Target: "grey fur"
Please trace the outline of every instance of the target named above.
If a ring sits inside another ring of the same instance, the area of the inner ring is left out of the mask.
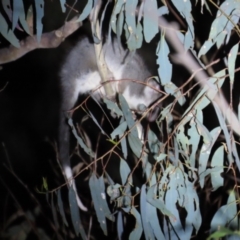
[[[69,158],[69,129],[65,121],[65,112],[71,109],[77,101],[79,94],[86,94],[97,88],[100,84],[101,79],[98,70],[94,47],[94,45],[89,42],[88,38],[83,38],[72,50],[67,57],[60,73],[62,90],[62,104],[60,120],[59,143],[59,156],[68,180],[72,177],[71,173],[67,173],[66,169],[70,167]],[[112,81],[111,83],[116,94],[118,92],[122,93],[129,105],[131,109],[139,112],[140,108],[139,106],[145,105],[147,107],[160,97],[161,94],[153,89],[147,86],[147,84],[159,90],[160,86],[153,80],[149,78],[153,75],[146,66],[146,65],[138,53],[131,53],[118,44],[115,39],[112,44],[103,44],[103,51],[106,63],[113,76],[114,80],[123,80],[121,81]],[[106,94],[102,86],[100,90],[92,92],[92,93],[96,99],[100,100],[101,96]],[[80,199],[78,199],[79,207],[83,210],[87,210],[81,203]],[[139,81],[146,84],[140,84],[133,81]],[[75,188],[74,180],[72,181],[74,188]]]

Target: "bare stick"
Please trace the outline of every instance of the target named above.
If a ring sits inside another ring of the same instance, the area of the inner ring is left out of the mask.
[[[82,24],[81,22],[77,22],[77,17],[76,17],[71,20],[72,21],[67,22],[60,28],[51,32],[45,33],[42,34],[40,43],[37,41],[37,37],[36,35],[32,36],[28,36],[28,37],[20,41],[20,48],[17,48],[11,45],[8,47],[0,49],[0,64],[2,64],[17,60],[29,52],[36,49],[41,48],[55,48],[59,46],[65,38],[71,34],[79,28]]]

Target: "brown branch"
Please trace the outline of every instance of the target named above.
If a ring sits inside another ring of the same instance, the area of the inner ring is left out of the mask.
[[[209,90],[214,90],[214,85],[208,81],[209,77],[204,69],[203,69],[189,52],[185,50],[184,46],[182,44],[176,34],[177,29],[176,28],[173,24],[169,24],[163,17],[159,17],[159,25],[164,32],[166,37],[168,41],[173,47],[177,53],[176,56],[179,57],[179,62],[191,73],[195,72],[195,79],[203,86],[201,87],[208,86]],[[240,123],[236,115],[230,107],[228,103],[225,98],[221,92],[219,92],[211,101],[216,103],[221,110],[224,115],[229,123],[231,124],[231,129],[240,136]],[[240,164],[239,167],[240,169]]]
[[[40,42],[37,41],[37,37],[36,35],[32,36],[29,36],[20,42],[20,48],[17,48],[11,45],[8,47],[0,49],[0,64],[2,64],[17,60],[18,59],[26,54],[31,51],[40,48],[55,48],[59,46],[65,38],[77,30],[82,24],[81,22],[77,22],[77,17],[74,17],[71,21],[67,22],[60,28],[51,32],[45,33],[42,34]]]

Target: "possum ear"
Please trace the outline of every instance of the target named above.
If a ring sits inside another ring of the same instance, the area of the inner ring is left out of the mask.
[[[146,81],[146,86],[144,87],[143,96],[144,94],[145,104],[147,106],[149,106],[158,99],[162,96],[161,91],[160,93],[161,88],[159,83],[155,80],[151,78]]]
[[[159,96],[160,94],[160,96],[163,94],[159,93],[159,90],[161,90],[160,84],[153,78],[149,78],[151,79],[148,79],[147,84],[152,90],[156,94]]]

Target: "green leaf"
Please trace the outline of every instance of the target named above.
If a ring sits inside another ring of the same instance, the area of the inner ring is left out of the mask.
[[[218,189],[219,187],[223,186],[224,182],[224,180],[222,176],[221,177],[221,173],[223,173],[224,163],[224,146],[220,146],[214,153],[214,154],[211,161],[211,167],[214,168],[211,172],[211,179],[213,190],[214,191]]]
[[[240,236],[240,231],[233,231],[227,228],[223,227],[220,228],[220,229],[210,235],[207,239],[207,240],[216,239],[222,238],[227,236],[230,235],[235,235]],[[238,239],[240,238],[235,238]]]
[[[47,191],[48,191],[48,187],[47,178],[43,177],[43,189]]]
[[[161,37],[161,39],[158,46],[156,54],[157,54],[157,64],[159,65],[158,72],[160,79],[162,85],[164,86],[167,84],[171,83],[172,73],[172,65],[169,60],[169,53],[170,53],[168,45],[165,39],[165,36],[162,32]]]
[[[82,21],[86,19],[89,15],[92,9],[93,5],[93,0],[88,0],[86,5],[82,12],[77,21],[81,22]]]
[[[172,0],[172,2],[173,4],[185,20],[186,20],[188,28],[187,32],[185,33],[184,46],[187,51],[189,48],[193,48],[194,42],[194,33],[193,18],[191,12],[192,8],[191,1],[189,0],[185,0],[184,3],[182,1],[176,0]]]
[[[164,203],[164,202],[159,199],[156,198],[156,194],[155,193],[156,189],[156,185],[151,187],[150,187],[147,193],[147,201],[153,206],[157,208],[165,215],[166,215],[171,218],[175,219],[175,217],[166,207]]]
[[[215,231],[222,227],[227,226],[233,229],[238,229],[238,225],[237,212],[236,200],[234,191],[231,191],[226,205],[221,206],[217,211],[214,216],[211,222],[211,232]]]
[[[125,26],[125,30],[129,35],[127,38],[127,44],[130,51],[135,50],[136,48],[136,35],[135,37],[136,31],[136,19],[135,15],[137,7],[138,1],[139,0],[133,0],[129,1],[125,1],[125,20],[126,22]]]
[[[218,106],[214,101],[213,104],[213,105],[217,114],[218,119],[222,130],[224,134],[226,143],[228,150],[229,151],[227,156],[228,156],[229,165],[230,165],[234,162],[232,155],[233,153],[236,159],[236,165],[237,163],[239,170],[240,168],[238,154],[234,147],[233,146],[235,145],[234,142],[231,141],[232,137],[230,137],[230,133],[229,133],[227,124],[226,124],[224,116],[223,116],[221,111]]]
[[[165,238],[162,232],[157,214],[157,209],[147,202],[146,187],[145,183],[144,185],[142,185],[140,197],[140,210],[142,223],[145,237],[145,239],[154,239],[154,235],[158,240],[165,240]]]
[[[236,60],[238,53],[239,43],[235,44],[231,49],[229,54],[228,55],[228,68],[230,81],[233,86],[234,81],[235,71],[235,66]],[[233,90],[232,88],[231,91]]]
[[[98,180],[96,176],[93,173],[90,179],[89,178],[89,183],[91,194],[93,200],[94,206],[94,208],[96,212],[98,220],[103,231],[106,236],[108,235],[107,231],[106,218],[102,208],[101,203],[102,201],[98,198],[101,198],[101,191],[99,188]]]
[[[135,155],[139,158],[140,158],[142,150],[142,144],[139,139],[139,138],[135,136],[131,131],[128,136],[128,141],[131,149]]]
[[[162,161],[168,157],[168,155],[163,153],[160,153],[157,157],[155,154],[154,158],[157,162],[161,162]]]
[[[68,226],[68,223],[66,219],[65,212],[63,205],[62,199],[61,196],[61,189],[58,189],[57,192],[57,200],[60,213],[62,217],[62,219],[65,225]]]
[[[21,25],[25,31],[29,34],[30,34],[27,22],[26,21],[26,16],[24,8],[23,1],[21,0],[13,0],[13,17],[12,26],[12,30],[14,30],[17,25],[19,19]]]
[[[16,37],[11,29],[9,29],[8,25],[5,19],[0,12],[0,32],[6,40],[7,40],[14,46],[18,48],[20,47],[19,41]]]
[[[107,136],[107,135],[101,126],[98,121],[95,117],[91,112],[89,109],[89,115],[90,115],[92,120],[93,120],[96,125],[100,130],[102,134]]]
[[[187,114],[188,115],[192,116],[192,114],[193,110],[202,110],[208,105],[209,105],[211,100],[213,100],[221,87],[225,80],[226,70],[224,69],[214,74],[214,76],[208,80],[208,87],[207,85],[199,91],[195,96],[193,101],[184,113],[183,116],[184,118]]]
[[[158,16],[160,16],[164,15],[169,14],[169,9],[165,6],[163,6],[159,8],[158,11]]]
[[[137,25],[136,22],[135,15],[136,11],[136,7],[138,3],[138,0],[133,0],[131,1],[126,1],[126,4],[124,5],[125,15],[125,22],[124,26],[125,36],[127,40],[127,46],[130,51],[134,51],[142,46],[143,37],[142,34],[142,29],[141,22],[137,22]],[[119,34],[117,34],[118,36],[119,39]],[[121,10],[120,14],[122,12]]]
[[[207,177],[206,169],[208,161],[212,148],[214,145],[214,144],[218,138],[219,135],[221,131],[221,128],[219,127],[215,127],[210,133],[210,134],[212,137],[212,141],[209,145],[209,143],[203,143],[202,147],[201,148],[198,162],[199,162],[198,170],[199,178],[199,182],[201,187],[203,188],[204,186],[204,182],[206,175]]]
[[[185,132],[185,128],[182,122],[180,126],[179,124],[178,130],[176,135],[176,139],[178,143],[179,147],[179,149],[180,149],[186,154],[182,156],[186,158],[189,154],[190,149],[189,148],[189,139]]]
[[[184,206],[187,212],[186,222],[185,224],[187,225],[186,230],[190,228],[191,233],[192,231],[191,225],[193,225],[197,233],[200,228],[202,223],[202,218],[200,210],[200,204],[197,192],[196,193],[196,189],[193,183],[189,181],[186,175],[185,174],[186,191],[186,195],[184,196],[188,196],[188,200],[186,201],[184,201]]]
[[[13,14],[11,6],[11,1],[9,0],[2,0],[1,2],[4,10],[10,21],[12,22],[12,14]]]
[[[25,16],[24,12],[24,8],[22,0],[13,0],[13,15],[12,26],[12,30],[14,30],[17,25],[18,21],[18,19],[19,19],[21,15]]]
[[[117,21],[118,20],[119,22],[119,18],[123,18],[123,14],[121,17],[120,16],[119,14],[118,19],[117,19],[117,16],[120,12],[122,12],[123,6],[125,2],[124,0],[119,0],[115,2],[114,8],[111,15],[111,19],[110,21],[111,27],[114,33],[118,32],[117,31]],[[122,29],[122,24],[120,29],[119,27],[119,30]]]
[[[143,229],[142,228],[141,217],[139,213],[135,207],[132,207],[130,213],[131,211],[131,214],[135,217],[136,221],[136,223],[133,231],[130,233],[129,240],[137,240],[141,238],[142,233]]]
[[[66,2],[66,0],[60,0],[62,11],[64,14],[66,10],[65,4]]]
[[[199,118],[196,118],[196,122],[197,130],[200,136],[201,135],[203,137],[203,141],[204,143],[209,145],[212,141],[212,137],[210,133],[207,128],[203,125],[203,121],[201,119],[201,123],[198,119]],[[203,111],[200,111],[202,110],[196,112],[198,112],[198,113]]]
[[[196,157],[198,149],[200,139],[200,135],[198,130],[197,129],[199,128],[197,123],[199,122],[200,127],[202,127],[201,130],[204,126],[201,124],[203,120],[202,111],[197,111],[196,116],[191,119],[190,122],[190,127],[187,132],[187,133],[189,137],[189,143],[192,147],[190,157],[190,166],[194,168],[196,163]]]
[[[179,194],[178,189],[179,185],[185,185],[185,181],[183,175],[179,169],[175,169],[173,168],[169,175],[170,180],[166,191],[165,198],[165,202],[166,208],[171,209],[171,214],[173,214],[175,218],[169,218],[170,221],[173,229],[170,232],[171,239],[173,239],[177,236],[181,239],[190,239],[190,238],[192,231],[186,231],[189,227],[187,223],[185,225],[185,232],[184,230],[180,219],[179,212],[177,208],[177,201],[178,203]],[[182,199],[180,199],[180,204],[182,204]],[[185,193],[186,195],[186,190],[184,187]],[[187,212],[188,211],[186,207],[185,207]],[[192,225],[191,223],[191,227],[192,229]],[[181,195],[180,196],[182,198]]]
[[[122,6],[120,13],[118,17],[117,24],[117,33],[116,31],[118,42],[122,41],[121,40],[121,38],[122,32],[124,28],[123,29],[124,21],[124,9]],[[124,1],[122,0],[118,1],[116,2],[119,2]]]
[[[116,136],[120,136],[121,137],[127,129],[127,122],[125,121],[123,121],[111,134],[112,135],[110,135],[113,140],[114,138],[115,140]]]
[[[44,1],[42,0],[34,0],[35,4],[36,16],[36,24],[37,38],[38,42],[40,42],[43,28],[42,21],[42,19],[44,15]]]
[[[123,152],[123,157],[126,159],[128,155],[128,152],[127,141],[125,137],[123,139],[122,137],[125,133],[122,134],[118,136],[121,138],[122,138],[120,144],[121,144],[122,154]],[[125,121],[123,117],[122,116],[120,123],[121,124]]]
[[[72,130],[73,134],[77,140],[79,145],[80,145],[80,146],[89,156],[94,157],[94,154],[92,150],[86,146],[82,139],[78,134],[74,125],[73,122],[72,118],[69,118],[68,121],[68,123]]]
[[[198,58],[202,57],[201,56],[206,54],[214,44],[211,40],[206,40],[200,49],[198,54]]]
[[[73,185],[71,185],[69,189],[69,202],[71,218],[74,229],[77,236],[78,236],[80,232],[82,239],[87,239],[85,232],[81,223],[80,215],[75,192],[73,188]]]
[[[98,179],[94,173],[93,173],[89,180],[90,191],[91,193],[92,199],[94,204],[94,208],[96,212],[98,220],[103,231],[106,236],[108,235],[107,229],[106,218],[106,216],[109,220],[114,221],[115,218],[114,217],[111,213],[108,207],[108,204],[106,199],[105,186],[104,180],[102,176],[99,178]]]
[[[229,1],[224,1],[221,5],[219,10],[217,11],[217,15],[211,26],[210,31],[210,33],[208,39],[203,45],[199,52],[199,57],[204,54],[206,54],[211,47],[216,43],[217,48],[220,48],[224,42],[228,42],[230,38],[232,31],[233,27],[234,27],[233,23],[236,24],[239,22],[239,11],[240,5],[239,1],[231,0],[227,0]],[[228,20],[231,19],[231,21]]]
[[[106,105],[108,109],[112,112],[117,114],[117,118],[118,116],[122,116],[123,114],[122,112],[116,103],[110,100],[105,97],[104,99],[103,97],[103,101]]]
[[[124,231],[124,227],[123,223],[124,219],[123,220],[122,212],[120,211],[118,211],[117,220],[117,225],[118,239],[122,239],[122,235]]]
[[[148,44],[151,41],[158,32],[159,31],[158,22],[158,14],[157,1],[155,0],[147,0],[149,1],[145,1],[143,7],[144,5],[143,14],[144,12],[143,19],[143,27],[145,40]]]
[[[127,162],[122,159],[120,161],[120,173],[122,185],[128,184],[127,183],[127,182],[129,175],[131,172],[131,171],[127,163]]]
[[[159,151],[162,143],[159,140],[156,134],[150,129],[149,129],[147,133],[148,135],[147,134],[149,148],[152,154],[154,155],[155,159],[162,160],[160,156],[159,155]],[[161,153],[160,155],[162,156],[163,154]]]
[[[119,100],[120,104],[124,117],[125,118],[129,129],[131,129],[129,134],[128,137],[129,144],[134,154],[139,158],[141,154],[142,150],[142,144],[138,136],[138,133],[136,128],[135,125],[134,127],[135,123],[132,117],[132,113],[128,106],[127,102],[121,94],[119,94]]]

